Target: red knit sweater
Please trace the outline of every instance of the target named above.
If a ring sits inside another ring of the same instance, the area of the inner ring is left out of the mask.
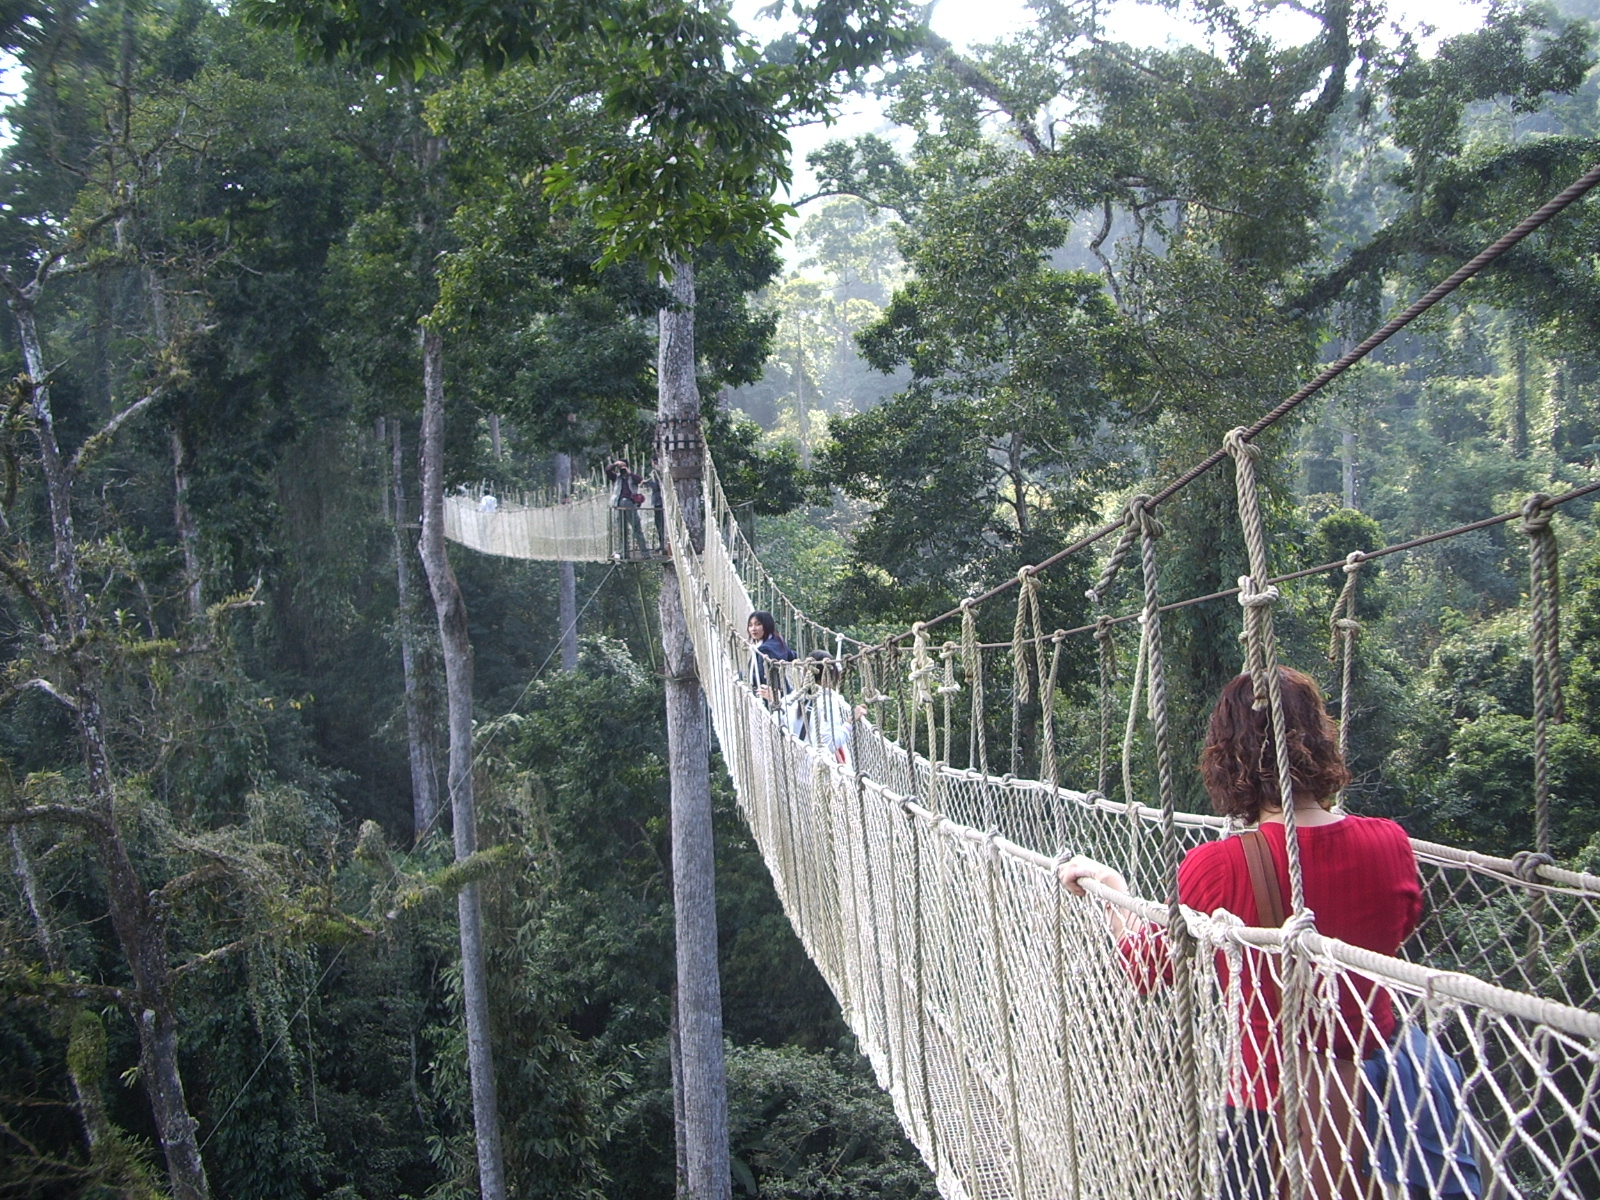
[[[1321,934],[1384,954],[1393,954],[1421,920],[1422,896],[1415,859],[1404,829],[1389,820],[1346,815],[1341,821],[1298,829],[1305,901]],[[1271,1108],[1279,1086],[1277,1042],[1272,1027],[1280,996],[1274,978],[1279,956],[1247,952],[1240,986],[1244,1006],[1240,1074],[1230,1087],[1230,1104],[1259,1109]],[[1337,1017],[1313,1002],[1311,1047],[1345,1060],[1359,1060],[1394,1032],[1391,996],[1373,981],[1346,973],[1340,979]],[[1225,908],[1253,926],[1260,921],[1241,843],[1232,837],[1195,847],[1179,866],[1179,900],[1204,914]],[[1165,947],[1158,933],[1126,937],[1121,948],[1131,975],[1143,991],[1167,975]],[[1273,859],[1286,911],[1290,894],[1283,824],[1270,822],[1260,825]],[[1223,988],[1229,983],[1225,956],[1217,954],[1217,968]],[[1264,988],[1257,975],[1269,973]]]

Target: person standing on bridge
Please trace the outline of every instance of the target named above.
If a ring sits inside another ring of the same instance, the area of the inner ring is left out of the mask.
[[[1345,814],[1333,804],[1350,777],[1316,683],[1300,671],[1279,667],[1304,895],[1321,934],[1391,956],[1421,921],[1422,894],[1415,858],[1406,832],[1393,821]],[[1377,1194],[1378,1181],[1367,1176],[1360,1114],[1360,1062],[1393,1036],[1396,1026],[1390,994],[1373,981],[1348,975],[1340,976],[1337,1016],[1308,1027],[1300,1045],[1306,1098],[1297,1138],[1306,1170],[1308,1195],[1318,1200],[1363,1200]],[[1229,1133],[1223,1139],[1222,1196],[1230,1200],[1276,1200],[1282,1180],[1279,1092],[1278,984],[1258,953],[1247,953],[1240,983],[1242,1002],[1239,1058],[1228,1098]],[[1243,673],[1228,683],[1212,713],[1199,766],[1215,811],[1256,828],[1270,857],[1271,871],[1262,871],[1263,886],[1290,896],[1284,821],[1270,713],[1255,706],[1253,679]],[[1225,908],[1248,924],[1264,926],[1242,836],[1202,844],[1188,853],[1178,870],[1178,899],[1202,914]],[[1111,928],[1127,971],[1142,991],[1171,980],[1164,933],[1108,905]],[[1130,890],[1120,872],[1081,855],[1062,865],[1060,880],[1074,895],[1085,895],[1082,882],[1091,879],[1114,891]],[[1219,952],[1216,965],[1224,991],[1229,980],[1226,959]]]
[[[748,677],[753,690],[770,705],[774,703],[776,697],[788,691],[780,671],[772,671],[772,664],[793,661],[797,656],[777,631],[775,618],[771,613],[759,610],[751,613],[747,623],[747,631],[752,647]]]
[[[852,708],[837,689],[841,680],[840,665],[824,650],[816,649],[808,657],[810,668],[815,674],[815,690],[796,691],[783,701],[784,720],[795,737],[816,747],[829,758],[848,767],[853,765],[853,732],[856,722],[864,718],[868,708],[862,703]]]
[[[645,481],[643,477],[633,470],[625,460],[619,458],[606,466],[606,475],[613,483],[612,507],[619,511],[621,554],[622,559],[648,554],[648,549],[638,513],[646,498],[640,488]]]

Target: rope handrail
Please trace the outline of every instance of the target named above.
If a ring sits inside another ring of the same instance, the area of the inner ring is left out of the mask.
[[[1600,1039],[1600,1013],[1501,987],[1467,972],[1438,970],[1379,953],[1311,931],[1295,931],[1222,922],[1186,907],[1182,914],[1191,934],[1209,933],[1216,941],[1231,941],[1266,949],[1285,950],[1295,938],[1308,950],[1391,986],[1404,987],[1424,995],[1449,997],[1478,1005],[1483,1005],[1583,1037]],[[1093,880],[1083,880],[1081,886],[1097,900],[1128,912],[1151,924],[1168,928],[1171,919],[1165,904],[1109,888]],[[997,839],[1000,850],[1034,866],[1053,871],[1054,861]],[[969,831],[941,826],[939,831],[947,836],[970,838]]]
[[[1600,1159],[1586,1097],[1600,1093],[1600,878],[1526,853],[1505,859],[1414,840],[1429,913],[1397,955],[1379,955],[1319,934],[1306,918],[1278,930],[1252,930],[1222,909],[1207,916],[1172,900],[1173,859],[1232,830],[1221,817],[1176,811],[1165,787],[1162,806],[1140,803],[1125,772],[1123,799],[1059,786],[1048,718],[1037,722],[1041,744],[1018,766],[1019,708],[1013,707],[1012,774],[992,774],[982,750],[982,661],[969,604],[961,643],[920,638],[920,652],[856,658],[871,721],[851,715],[839,749],[818,740],[819,721],[794,722],[829,684],[810,676],[782,701],[785,672],[767,676],[776,704],[757,697],[749,681],[746,576],[778,595],[736,528],[722,520],[710,471],[697,497],[707,513],[704,551],[692,554],[677,488],[663,490],[672,560],[713,725],[739,802],[786,914],[832,992],[899,1118],[950,1200],[1058,1200],[1065,1196],[1218,1194],[1223,1109],[1233,1103],[1251,1035],[1238,982],[1249,972],[1276,980],[1285,1001],[1271,1016],[1274,1045],[1307,1046],[1328,1023],[1355,1023],[1342,1035],[1389,1061],[1401,1053],[1399,1029],[1444,1038],[1467,1070],[1454,1089],[1456,1111],[1468,1112],[1484,1170],[1497,1195],[1583,1197]],[[1118,865],[1135,893],[1073,899],[1060,875],[1070,848]],[[1315,1054],[1286,1072],[1275,1105],[1316,1109],[1330,1068]],[[1012,631],[1035,648],[1019,656],[1048,697],[1058,661],[1030,603]],[[1146,919],[1160,953],[1155,977],[1143,978],[1141,941],[1108,936],[1105,905]],[[951,693],[964,686],[973,698],[976,726],[966,766],[951,764]],[[1307,1195],[1340,1163],[1313,1150],[1282,1170]],[[1145,628],[1157,610],[1151,546],[1157,529],[1142,505],[1135,517],[1145,569]],[[1352,986],[1379,988],[1392,1022],[1338,1000]],[[1384,1091],[1357,1075],[1354,1095],[1381,1104]],[[1113,1094],[1112,1106],[1072,1098]]]

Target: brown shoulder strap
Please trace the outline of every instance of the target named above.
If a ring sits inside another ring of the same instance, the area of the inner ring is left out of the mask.
[[[1258,911],[1258,926],[1279,929],[1286,919],[1281,890],[1266,838],[1257,830],[1249,830],[1239,835]]]

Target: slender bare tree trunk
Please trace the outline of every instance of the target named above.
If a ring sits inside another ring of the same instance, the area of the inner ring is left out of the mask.
[[[575,574],[574,563],[562,560],[558,565],[559,581],[559,618],[561,629],[561,653],[562,669],[569,673],[576,671],[578,664],[578,643]],[[556,487],[560,501],[565,504],[570,500],[572,464],[570,455],[558,452],[555,456]]]
[[[139,997],[138,1026],[142,1082],[149,1099],[175,1200],[210,1200],[209,1186],[196,1136],[197,1123],[188,1109],[177,1057],[177,1012],[173,1001],[164,926],[121,838],[98,683],[81,657],[69,655],[64,658],[66,688],[85,766],[87,789],[97,820],[88,830],[104,875],[111,923]],[[9,304],[16,320],[27,376],[53,544],[51,572],[60,600],[60,614],[51,609],[40,614],[57,646],[81,643],[89,634],[89,603],[78,563],[72,507],[73,467],[63,458],[54,429],[47,371],[33,313],[34,290],[12,288]]]
[[[445,668],[449,738],[449,784],[457,862],[467,858],[477,850],[474,797],[472,787],[472,714],[473,668],[464,601],[447,556],[443,528],[443,477],[444,425],[441,335],[432,330],[423,330],[424,401],[421,440],[422,522],[420,552],[436,609]],[[481,1194],[484,1200],[505,1200],[506,1195],[489,1025],[486,960],[483,944],[479,887],[472,881],[458,892],[458,913],[469,1068]]]
[[[192,456],[180,426],[176,422],[168,429],[173,471],[174,496],[173,505],[174,523],[183,560],[185,612],[189,621],[197,627],[205,615],[198,546],[199,540],[198,527],[188,502],[189,478]],[[169,340],[167,301],[162,279],[153,268],[146,268],[144,275],[155,339],[158,347],[166,348]]]
[[[1519,336],[1516,341],[1515,358],[1515,384],[1512,421],[1512,440],[1514,454],[1518,457],[1525,457],[1529,450],[1530,438],[1528,411],[1528,369],[1526,340]]]
[[[406,537],[405,463],[401,421],[396,417],[387,422],[391,432],[391,503],[384,506],[392,511],[392,526],[396,566],[398,635],[400,639],[409,762],[412,787],[414,839],[420,841],[433,828],[438,816],[436,745],[433,706],[424,702],[424,691],[420,688],[416,649],[417,638],[411,565],[413,550]]]
[[[675,572],[670,566],[663,573],[659,609],[665,660],[665,683],[671,801],[672,868],[676,926],[678,1032],[688,1197],[698,1200],[731,1200],[725,1065],[723,1054],[708,737],[705,704]],[[669,285],[672,304],[659,312],[658,411],[663,430],[677,436],[662,449],[659,468],[676,491],[694,545],[673,547],[675,553],[699,552],[705,543],[700,496],[700,447],[681,435],[698,428],[699,406],[694,341],[695,291],[691,264],[674,262],[674,276]]]
[[[79,1008],[73,1015],[70,1047],[66,1062],[75,1102],[93,1160],[97,1149],[115,1141],[115,1132],[106,1111],[98,1079],[89,1077],[89,1065],[104,1062],[104,1033],[98,1017]],[[9,831],[14,865],[46,964],[52,973],[66,979],[70,977],[71,967],[61,946],[46,899],[39,886],[22,830],[13,825]],[[99,1054],[77,1053],[83,1037],[79,1028],[86,1021],[99,1032]]]
[[[205,618],[200,560],[198,550],[199,534],[193,512],[188,503],[190,455],[181,431],[175,425],[169,430],[173,469],[174,493],[174,521],[183,559],[185,610],[190,621],[197,624]]]

